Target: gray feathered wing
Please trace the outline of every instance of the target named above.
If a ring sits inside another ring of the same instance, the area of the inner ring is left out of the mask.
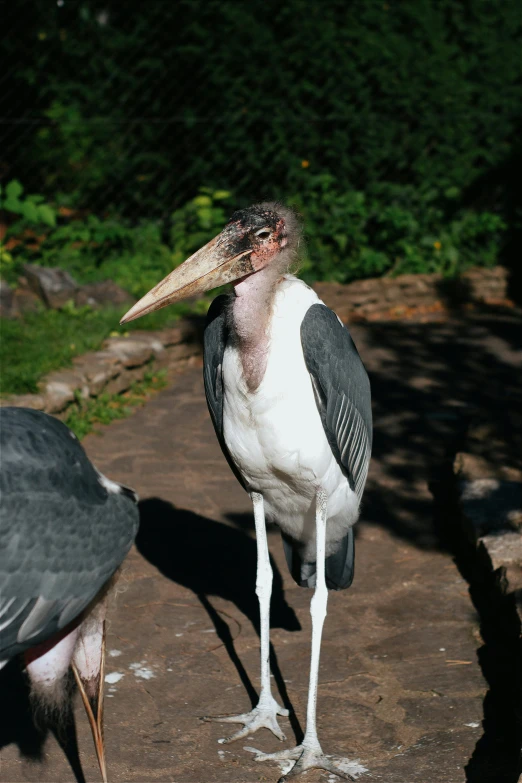
[[[117,492],[108,492],[79,442],[62,422],[40,412],[18,408],[2,408],[0,412],[0,660],[8,659],[45,640],[74,620],[95,597],[119,567],[131,546],[138,527],[139,514],[134,493],[121,485]]]
[[[232,458],[224,440],[223,427],[223,385],[222,368],[224,354],[228,337],[228,331],[226,319],[226,309],[228,298],[225,294],[214,299],[209,309],[204,335],[204,387],[210,415],[220,447],[232,471],[243,488],[247,489],[245,483]]]
[[[368,471],[372,442],[372,421],[370,384],[366,371],[348,330],[331,310],[322,304],[314,304],[307,312],[301,325],[301,340],[304,358],[311,380],[318,410],[328,442],[337,461],[355,493],[361,499]],[[349,587],[353,579],[354,569],[354,534],[350,527],[336,552],[326,559],[326,581],[329,589],[343,589]],[[284,537],[285,554],[291,572],[298,584],[312,587],[315,583],[315,563],[303,562],[296,544]]]

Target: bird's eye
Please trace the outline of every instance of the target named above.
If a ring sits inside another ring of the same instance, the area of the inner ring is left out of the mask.
[[[271,236],[271,232],[269,230],[265,229],[260,229],[259,231],[255,232],[255,236],[259,237],[261,239],[266,239],[270,237]]]

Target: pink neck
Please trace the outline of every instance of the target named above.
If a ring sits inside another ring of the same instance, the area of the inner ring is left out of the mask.
[[[237,339],[238,343],[243,372],[249,391],[253,392],[258,388],[265,374],[267,362],[269,345],[269,330],[273,303],[276,287],[280,274],[268,266],[234,284],[235,297],[233,302],[232,311],[233,330]]]

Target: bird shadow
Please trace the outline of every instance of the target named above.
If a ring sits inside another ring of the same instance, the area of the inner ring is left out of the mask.
[[[23,758],[31,762],[40,763],[44,762],[44,747],[51,733],[61,748],[69,764],[77,783],[86,783],[80,759],[74,713],[70,707],[61,716],[47,715],[37,710],[31,699],[28,679],[23,669],[20,658],[13,658],[0,672],[0,688],[4,718],[0,725],[0,750],[8,745],[15,744]]]
[[[170,503],[159,498],[150,498],[140,502],[140,526],[136,541],[137,550],[169,579],[188,588],[197,596],[213,624],[217,635],[224,646],[254,707],[257,702],[258,695],[237,653],[229,626],[212,604],[210,597],[217,596],[233,603],[249,619],[258,635],[260,631],[259,606],[255,591],[257,556],[256,541],[245,531],[252,525],[248,515],[234,515],[234,527],[204,517],[185,509],[178,509]],[[285,598],[281,574],[275,562],[270,557],[273,574],[270,622],[271,628],[280,628],[290,631],[299,631],[301,626],[294,611]],[[303,730],[295,715],[278,662],[276,654],[271,644],[270,651],[271,669],[284,706],[289,710],[291,724],[298,741],[302,740]]]

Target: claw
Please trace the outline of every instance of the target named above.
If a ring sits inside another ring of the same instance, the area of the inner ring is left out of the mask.
[[[294,760],[295,762],[290,769],[279,779],[278,783],[284,783],[288,780],[299,777],[304,772],[311,769],[321,769],[336,775],[345,780],[355,781],[362,773],[369,771],[356,761],[351,761],[345,758],[324,755],[320,749],[305,748],[301,745],[294,748],[268,754],[251,747],[247,747],[243,749],[256,754],[254,761],[277,761],[275,762]]]
[[[280,728],[277,719],[277,715],[285,717],[289,716],[289,711],[279,706],[273,698],[269,705],[260,703],[250,712],[237,715],[211,716],[202,717],[204,721],[220,722],[227,723],[244,723],[243,727],[228,737],[222,738],[217,741],[221,744],[227,744],[243,738],[255,732],[261,728],[268,728],[281,742],[287,738]]]

